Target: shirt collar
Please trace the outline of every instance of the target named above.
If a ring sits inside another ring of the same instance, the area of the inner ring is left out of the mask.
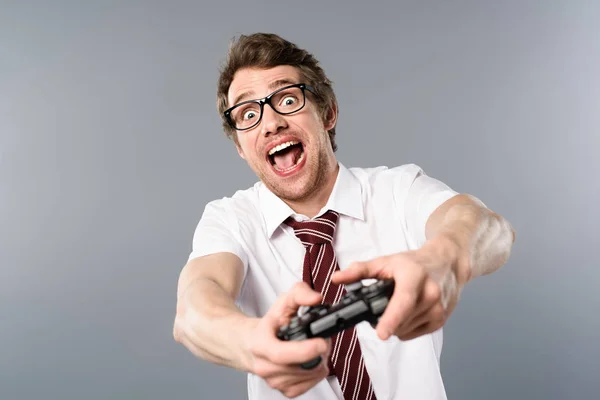
[[[359,180],[342,163],[338,161],[339,169],[338,175],[328,202],[318,214],[319,216],[328,210],[333,210],[346,216],[362,220],[364,219],[362,196],[362,189]],[[277,228],[290,216],[296,216],[300,219],[308,219],[304,216],[301,216],[297,214],[282,200],[275,195],[262,183],[259,190],[259,203],[266,225],[268,235],[270,238]]]

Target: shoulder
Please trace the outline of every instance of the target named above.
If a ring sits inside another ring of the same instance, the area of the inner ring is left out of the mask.
[[[209,201],[205,206],[205,214],[209,213],[213,215],[219,215],[227,219],[231,219],[236,220],[241,217],[246,217],[257,213],[258,209],[258,203],[260,183],[259,182],[248,188],[238,190],[231,195]]]
[[[250,188],[238,190],[231,195],[212,200],[206,203],[199,222],[199,227],[217,227],[222,231],[229,231],[231,235],[241,240],[245,232],[253,232],[260,227],[262,223],[261,210],[259,206],[259,197],[261,184],[259,181]]]
[[[247,254],[246,241],[249,232],[256,230],[257,224],[260,220],[257,203],[258,184],[246,189],[237,191],[232,195],[209,201],[205,206],[193,235],[193,250],[189,258],[219,252],[230,252],[236,254],[245,264],[247,261]]]
[[[446,199],[451,197],[457,193],[443,182],[431,176],[427,175],[422,167],[414,163],[406,163],[394,167],[382,166],[366,168],[349,168],[350,173],[356,177],[360,183],[364,200],[369,201],[376,200],[377,202],[391,200],[396,204],[420,204],[430,200],[436,204],[438,199]]]
[[[364,187],[366,185],[373,188],[384,187],[409,188],[416,179],[425,174],[423,170],[419,165],[412,163],[407,163],[391,167],[387,166],[363,167],[352,167],[348,168],[349,172],[357,178]]]

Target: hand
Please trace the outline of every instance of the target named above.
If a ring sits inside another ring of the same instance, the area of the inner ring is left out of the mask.
[[[277,330],[282,326],[288,324],[300,306],[310,306],[319,304],[322,299],[320,293],[313,291],[306,283],[302,282],[297,284],[287,293],[279,297],[275,303],[263,318],[259,320],[255,328],[249,335],[251,341],[249,345],[250,357],[250,371],[261,377],[273,388],[278,390],[291,399],[304,393],[329,375],[328,360],[331,349],[331,340],[320,338],[312,338],[302,341],[282,341],[276,337]],[[314,359],[319,356],[323,359],[321,363],[313,369],[307,370],[301,368],[300,364]]]
[[[464,267],[466,258],[461,255],[459,246],[450,237],[440,236],[430,240],[419,250],[399,253],[362,262],[355,262],[346,269],[335,273],[331,278],[335,284],[350,283],[369,278],[382,279],[392,279],[396,282],[394,292],[384,313],[375,328],[379,338],[386,340],[393,334],[402,340],[409,340],[435,331],[442,327],[452,312],[458,300],[461,285],[468,278],[461,272],[458,282],[456,272],[468,270]]]

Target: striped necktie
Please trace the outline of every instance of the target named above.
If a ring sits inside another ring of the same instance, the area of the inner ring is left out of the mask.
[[[321,292],[323,299],[321,303],[336,304],[346,292],[344,285],[337,285],[331,282],[331,275],[339,268],[332,243],[339,214],[330,210],[321,216],[310,221],[298,222],[290,217],[284,222],[294,229],[296,235],[305,247],[306,251],[304,260],[303,281],[309,283],[314,290]],[[345,400],[373,400],[375,396],[369,376],[365,366],[355,328],[350,328],[337,334],[332,337],[332,350],[329,362],[329,369],[337,378],[342,390]]]

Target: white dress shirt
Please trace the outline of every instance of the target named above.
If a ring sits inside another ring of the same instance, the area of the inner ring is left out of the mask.
[[[340,269],[345,269],[354,261],[363,261],[385,255],[419,248],[425,241],[425,224],[430,214],[442,203],[458,193],[443,183],[426,175],[417,165],[409,164],[396,167],[347,168],[338,162],[340,168],[332,194],[319,215],[330,209],[340,213],[334,240],[334,246]],[[232,252],[242,260],[244,267],[244,282],[236,303],[247,315],[259,317],[265,314],[278,296],[287,291],[297,282],[301,281],[305,249],[290,227],[282,222],[291,215],[298,220],[307,220],[306,216],[298,215],[259,181],[249,189],[237,191],[233,196],[216,200],[207,204],[194,234],[191,258],[217,252]],[[365,362],[378,400],[393,399],[443,400],[446,396],[440,370],[440,358],[442,347],[442,329],[409,341],[400,341],[395,335],[385,341],[378,338],[374,330],[366,321],[355,326]],[[336,377],[328,377],[297,399],[339,400],[343,398]],[[279,400],[287,398],[256,375],[248,374],[248,394],[250,400]]]

